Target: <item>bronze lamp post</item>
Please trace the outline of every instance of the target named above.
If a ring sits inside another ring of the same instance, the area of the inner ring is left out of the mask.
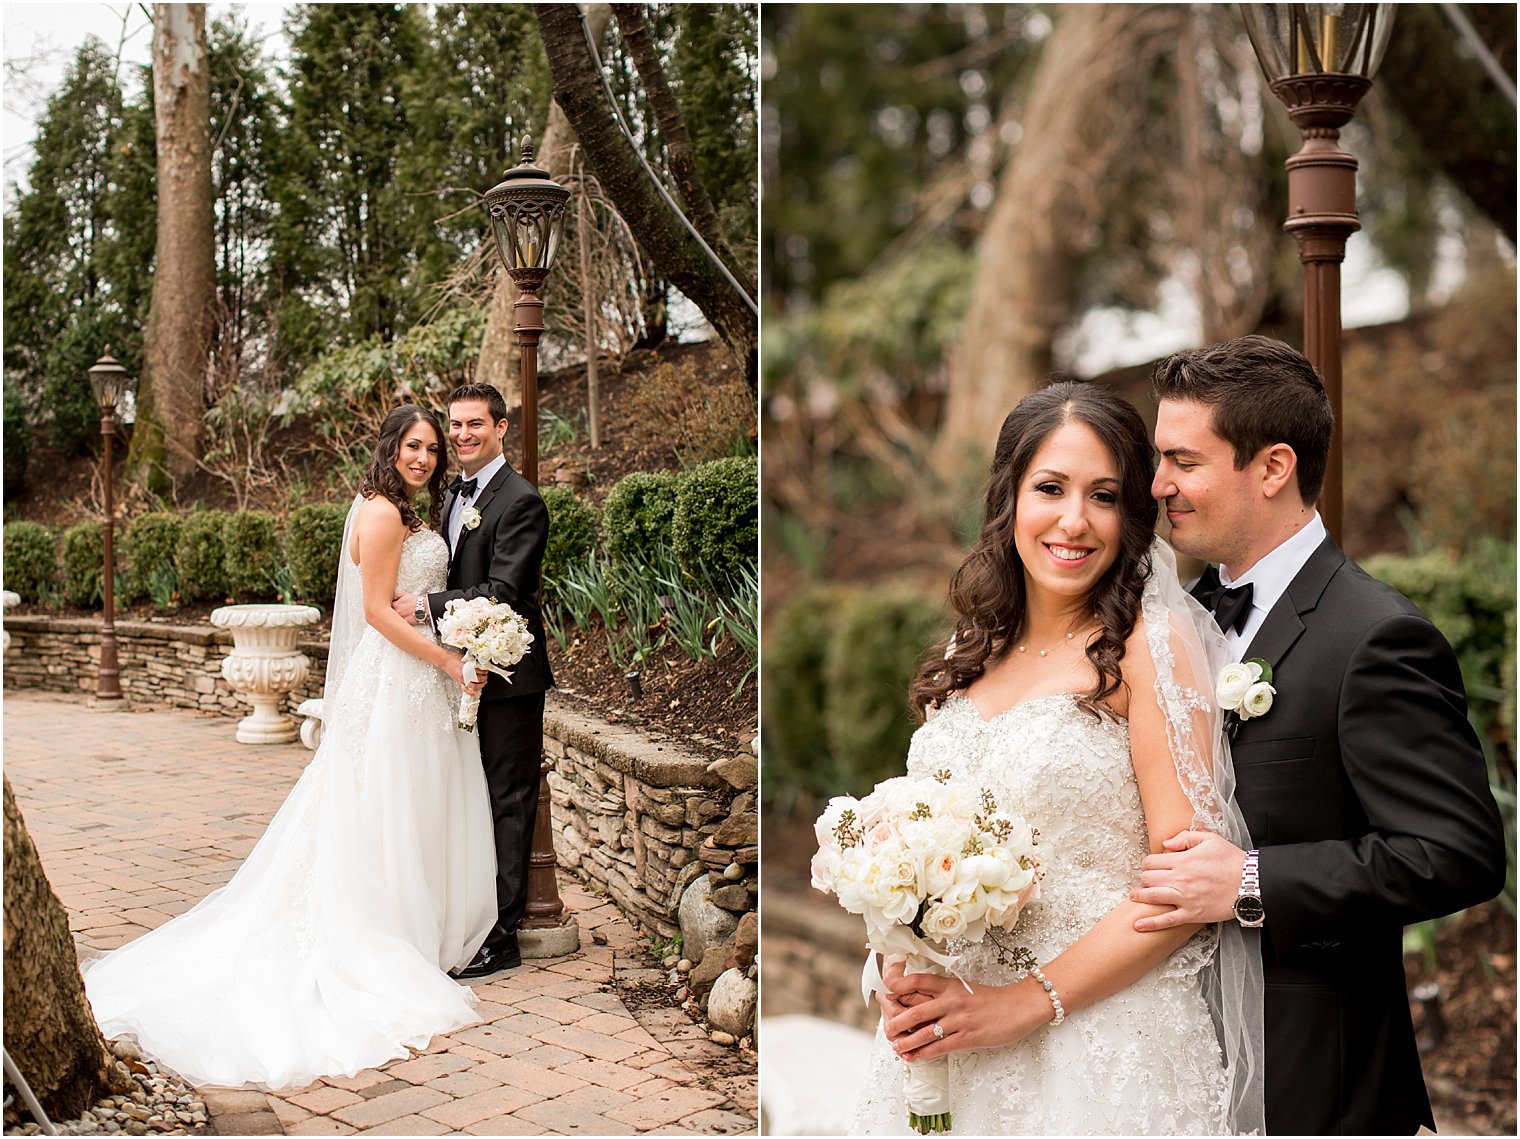
[[[524,138],[520,164],[504,173],[502,181],[483,196],[500,259],[521,292],[514,305],[514,328],[520,348],[520,378],[522,393],[522,475],[536,486],[538,482],[537,346],[542,332],[544,303],[538,294],[548,276],[559,244],[570,191],[553,180],[547,171],[533,165],[532,138]],[[523,929],[549,929],[560,925],[564,907],[557,888],[550,789],[546,778],[551,766],[546,758],[541,763],[539,795],[529,862],[526,911],[521,923]]]
[[[1306,4],[1241,4],[1247,32],[1274,95],[1282,102],[1304,138],[1302,149],[1287,160],[1289,183],[1289,216],[1283,227],[1296,239],[1304,272],[1304,354],[1323,376],[1336,419],[1321,504],[1327,528],[1339,542],[1342,530],[1342,404],[1340,270],[1348,237],[1359,228],[1355,196],[1356,158],[1339,146],[1339,129],[1353,118],[1357,105],[1368,90],[1386,48],[1393,18],[1393,4],[1314,3]]]
[[[119,400],[133,388],[125,368],[111,356],[109,344],[103,356],[88,370],[89,382],[101,414],[100,427],[104,442],[103,471],[104,486],[103,557],[103,615],[100,662],[96,695],[97,699],[121,699],[117,645],[114,626],[114,555],[113,440],[115,432],[115,410]]]

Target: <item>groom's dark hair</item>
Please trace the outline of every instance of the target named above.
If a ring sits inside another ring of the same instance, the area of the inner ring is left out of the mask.
[[[1152,376],[1153,394],[1158,401],[1168,399],[1207,404],[1213,408],[1213,430],[1233,446],[1236,470],[1243,469],[1263,448],[1285,442],[1296,454],[1298,487],[1303,501],[1310,505],[1318,499],[1324,479],[1334,419],[1322,378],[1306,357],[1282,341],[1256,334],[1197,349],[1177,353],[1158,362]]]
[[[468,383],[455,388],[448,398],[448,405],[452,406],[455,402],[479,400],[486,402],[493,424],[506,420],[508,414],[504,399],[499,390],[491,384],[481,383]]]

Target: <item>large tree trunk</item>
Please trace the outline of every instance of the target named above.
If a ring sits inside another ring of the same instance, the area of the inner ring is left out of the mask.
[[[1105,209],[1105,179],[1111,165],[1133,142],[1148,103],[1142,95],[1151,70],[1148,61],[1165,49],[1165,34],[1175,29],[1175,15],[1151,5],[1074,5],[1061,8],[1037,66],[1020,141],[1002,175],[996,201],[979,244],[977,277],[961,340],[952,354],[944,418],[934,453],[934,466],[945,479],[957,482],[968,466],[984,467],[997,426],[1020,398],[1041,387],[1053,369],[1052,339],[1074,316],[1080,270]]]
[[[641,4],[612,4],[620,29],[637,69],[662,136],[671,172],[691,215],[692,223],[745,289],[754,296],[756,286],[730,248],[717,214],[698,171],[691,141],[677,98],[667,82]]]
[[[1401,5],[1395,16],[1388,48],[1373,94],[1389,102],[1416,137],[1428,158],[1514,243],[1516,239],[1516,110],[1462,43],[1447,16],[1435,4]],[[1461,8],[1502,69],[1513,78],[1516,64],[1516,21],[1514,4],[1467,4]]]
[[[501,391],[509,409],[519,406],[521,401],[518,348],[514,331],[514,305],[520,292],[494,254],[491,259],[495,274],[495,282],[473,382],[489,383]],[[561,107],[551,102],[545,133],[535,149],[535,162],[560,182],[569,177],[571,156],[577,139]],[[586,17],[593,39],[601,44],[610,19],[610,4],[587,4]],[[516,164],[516,156],[511,156],[508,166]]]
[[[739,362],[753,388],[756,383],[757,317],[743,291],[730,282],[699,247],[658,192],[620,131],[604,96],[598,74],[581,29],[578,6],[569,4],[542,4],[535,8],[554,84],[554,96],[580,140],[589,164],[651,263],[701,310]]]
[[[204,4],[155,4],[153,62],[157,155],[157,233],[153,290],[147,330],[136,427],[129,455],[131,476],[160,482],[159,470],[179,481],[196,467],[204,421],[204,388],[214,326],[215,262],[210,129],[210,80]]]
[[[50,1119],[74,1119],[106,1095],[132,1092],[136,1088],[115,1065],[103,1041],[85,995],[66,912],[52,890],[7,780],[3,780],[4,846],[4,1044]]]

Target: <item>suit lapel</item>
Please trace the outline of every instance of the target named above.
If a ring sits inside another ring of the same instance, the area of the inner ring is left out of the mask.
[[[511,469],[509,462],[504,464],[484,487],[479,488],[469,504],[483,515],[486,507],[499,490],[504,486]],[[461,527],[458,540],[451,552],[451,557],[457,557],[459,549],[463,547],[467,537],[472,532]]]
[[[1241,659],[1261,658],[1274,668],[1305,630],[1302,615],[1314,610],[1330,580],[1345,561],[1345,555],[1328,535],[1316,549],[1271,610]]]

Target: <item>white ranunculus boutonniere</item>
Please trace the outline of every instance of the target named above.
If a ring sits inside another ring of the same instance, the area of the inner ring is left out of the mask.
[[[481,519],[481,513],[475,506],[465,506],[461,513],[462,528],[467,531],[472,530],[479,526]]]
[[[1276,691],[1272,685],[1273,673],[1270,664],[1260,658],[1251,658],[1244,661],[1231,664],[1222,669],[1216,683],[1216,699],[1223,710],[1233,712],[1243,721],[1263,716],[1271,709]]]

